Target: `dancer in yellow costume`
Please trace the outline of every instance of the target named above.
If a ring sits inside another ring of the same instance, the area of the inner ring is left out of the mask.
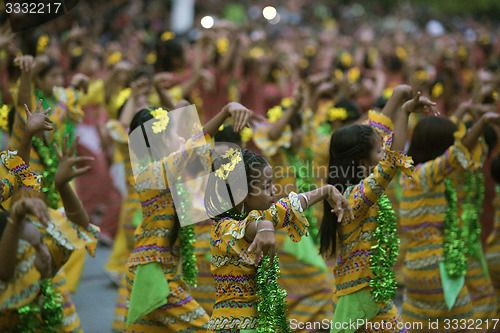
[[[135,186],[142,203],[143,219],[135,234],[135,246],[128,261],[127,282],[130,301],[127,316],[127,332],[205,332],[209,318],[203,309],[191,296],[187,285],[182,276],[193,272],[180,271],[180,233],[184,233],[181,229],[170,189],[151,189],[151,184],[161,177],[165,180],[166,172],[170,172],[175,175],[184,169],[194,147],[209,144],[210,138],[204,139],[203,133],[198,128],[181,151],[173,153],[159,161],[148,164],[135,179]],[[248,120],[251,112],[237,103],[230,103],[206,124],[203,130],[206,135],[213,135],[226,119],[231,116],[236,130],[241,130]],[[163,130],[170,128],[168,114],[165,110],[152,110],[144,109],[135,115],[131,123],[130,132],[141,126],[151,126],[145,123],[151,120],[158,131],[155,137],[162,137]],[[133,150],[134,154],[140,159],[143,153]],[[150,280],[154,278],[155,288],[150,289]],[[194,258],[183,258],[184,264]],[[164,147],[151,147],[155,149],[163,149]]]
[[[465,127],[461,123],[458,127],[451,121],[444,118],[424,118],[415,127],[410,145],[409,152],[417,164],[413,178],[402,177],[401,223],[408,240],[404,271],[405,287],[402,315],[404,320],[408,322],[419,323],[418,331],[437,332],[468,332],[464,327],[448,325],[452,319],[463,320],[475,318],[475,310],[468,287],[464,280],[467,268],[465,254],[465,240],[461,239],[460,231],[463,227],[459,221],[460,211],[457,206],[457,198],[463,195],[458,190],[454,196],[454,188],[464,185],[455,183],[457,173],[463,174],[469,169],[474,169],[474,149],[486,123],[500,121],[498,115],[490,114],[479,121],[465,135]],[[430,327],[428,322],[439,322],[439,328]],[[451,244],[462,244],[455,248]]]
[[[210,331],[223,332],[237,332],[258,329],[258,325],[266,325],[259,316],[268,316],[286,323],[285,309],[278,313],[258,313],[257,308],[259,302],[256,271],[260,260],[260,254],[269,254],[273,259],[275,251],[275,229],[285,229],[289,237],[295,242],[300,241],[307,233],[308,222],[304,215],[304,210],[324,199],[328,200],[338,213],[352,216],[352,212],[346,201],[333,186],[325,186],[313,191],[299,194],[292,192],[286,197],[276,201],[277,190],[273,183],[273,171],[266,159],[245,149],[241,151],[228,150],[226,154],[214,161],[214,173],[210,175],[205,196],[205,205],[210,216],[214,218],[211,237],[212,271],[217,291],[213,314],[208,325]],[[233,194],[229,194],[232,204],[226,206],[220,199],[227,185],[239,180],[247,182],[248,193],[241,196],[240,187],[232,188]],[[236,205],[236,194],[243,200]],[[261,299],[269,295],[260,295]],[[277,309],[284,305],[277,304]],[[262,304],[267,307],[273,304]],[[269,281],[272,285],[275,281]]]
[[[73,157],[76,147],[77,139],[69,150],[65,143],[62,152],[56,151],[60,162],[55,177],[55,184],[63,200],[64,209],[58,210],[47,208],[44,202],[37,198],[22,198],[13,205],[11,211],[2,213],[0,218],[2,229],[0,244],[1,251],[0,312],[0,327],[2,332],[32,331],[37,332],[45,331],[48,327],[64,332],[72,332],[81,331],[78,318],[69,317],[64,298],[58,295],[51,280],[62,267],[74,250],[86,248],[92,255],[96,245],[99,229],[91,225],[82,204],[68,182],[75,177],[88,171],[88,167],[77,169],[73,168],[77,163],[87,161],[87,157]],[[69,322],[68,319],[77,319]]]
[[[330,147],[329,184],[333,184],[342,189],[353,208],[355,219],[344,219],[340,225],[329,223],[335,216],[329,213],[329,207],[325,203],[325,213],[320,230],[320,252],[330,256],[336,255],[337,236],[340,243],[334,274],[336,285],[336,307],[333,322],[340,324],[332,331],[339,332],[349,323],[356,322],[356,327],[345,331],[372,332],[380,330],[380,325],[385,324],[383,332],[405,332],[400,315],[393,302],[396,286],[396,282],[392,267],[396,261],[399,241],[395,232],[396,226],[385,191],[388,185],[398,170],[411,175],[412,169],[412,161],[403,150],[405,142],[409,113],[420,112],[428,107],[436,112],[433,103],[418,93],[416,97],[406,102],[397,114],[393,135],[384,135],[389,128],[382,130],[377,126],[353,125],[339,129],[332,136]]]

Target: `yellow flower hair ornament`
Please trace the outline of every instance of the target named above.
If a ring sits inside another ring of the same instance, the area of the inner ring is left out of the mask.
[[[236,149],[230,148],[223,156],[223,158],[225,158],[229,160],[229,162],[223,164],[215,171],[215,175],[221,179],[223,180],[227,180],[229,173],[234,170],[237,164],[242,161],[242,158],[239,150],[234,150]]]
[[[399,46],[398,46],[395,51],[397,57],[402,61],[406,60],[408,55],[407,54],[406,50],[403,47]]]
[[[151,114],[157,121],[153,123],[152,128],[153,132],[156,134],[161,132],[165,130],[169,124],[169,120],[168,111],[167,111],[162,108],[158,108],[152,111],[151,110]]]
[[[328,109],[328,121],[342,120],[342,121],[348,118],[348,114],[346,109],[344,108],[337,108],[333,107]]]
[[[351,54],[349,52],[345,51],[341,53],[340,57],[340,61],[342,65],[346,68],[347,68],[351,67],[353,62],[353,58]]]
[[[433,87],[431,92],[431,96],[434,98],[438,98],[443,94],[444,88],[442,83],[441,82],[437,82]]]
[[[273,123],[275,122],[282,116],[283,112],[282,107],[280,106],[275,106],[269,110],[268,111],[267,113],[268,121]]]
[[[224,37],[221,37],[216,40],[216,45],[217,51],[220,55],[224,55],[227,51],[229,43],[229,41],[228,39]]]
[[[163,40],[164,42],[175,38],[175,33],[170,31],[166,31],[162,33],[160,38],[161,38],[162,42]]]
[[[388,100],[392,96],[393,90],[392,88],[386,88],[384,89],[382,94],[383,98]]]
[[[361,73],[360,72],[359,68],[355,67],[353,67],[349,69],[347,75],[348,81],[351,83],[355,83],[359,81]]]
[[[0,129],[4,131],[8,131],[8,115],[10,110],[8,106],[9,105],[4,104],[0,109]]]
[[[44,34],[40,36],[37,41],[37,54],[41,54],[46,49],[50,42],[48,35]]]
[[[253,131],[251,128],[245,127],[240,132],[240,136],[243,143],[247,143],[251,139],[253,135]]]
[[[121,60],[122,60],[122,56],[121,52],[115,51],[116,52],[111,53],[107,59],[107,63],[109,66],[113,66],[114,65]]]

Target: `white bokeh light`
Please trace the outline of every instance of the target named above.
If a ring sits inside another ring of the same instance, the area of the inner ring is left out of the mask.
[[[273,20],[277,15],[277,10],[273,7],[271,6],[267,6],[263,9],[262,13],[265,19],[266,18],[268,20]]]
[[[214,18],[211,16],[204,16],[201,20],[201,24],[203,28],[208,29],[212,28],[214,24]]]

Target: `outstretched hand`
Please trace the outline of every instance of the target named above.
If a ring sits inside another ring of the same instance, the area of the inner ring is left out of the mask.
[[[79,137],[77,136],[74,141],[72,145],[68,149],[68,136],[66,136],[63,144],[62,153],[54,143],[54,148],[57,156],[59,160],[59,165],[55,175],[55,179],[54,179],[56,187],[58,187],[67,183],[77,176],[84,174],[89,171],[91,167],[87,166],[79,168],[75,168],[76,164],[83,162],[88,162],[93,160],[93,157],[85,156],[74,156],[79,141]]]
[[[27,120],[25,130],[27,134],[32,136],[42,131],[49,131],[53,130],[52,124],[53,124],[52,120],[47,116],[51,108],[45,109],[47,110],[42,111],[42,99],[40,99],[35,110],[32,114],[26,104],[24,106],[26,113]]]
[[[431,101],[426,97],[421,97],[421,92],[417,92],[416,96],[412,99],[409,100],[403,104],[402,109],[408,113],[413,113],[432,112],[436,116],[440,115],[436,107],[436,103]]]
[[[348,213],[347,214],[352,221],[354,216],[352,209],[347,199],[339,192],[337,188],[333,186],[329,186],[328,195],[326,199],[329,204],[332,208],[331,212],[337,215],[337,222],[341,223],[343,216],[344,218],[344,213]]]

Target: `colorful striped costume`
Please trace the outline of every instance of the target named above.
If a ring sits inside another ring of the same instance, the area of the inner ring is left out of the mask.
[[[405,174],[411,175],[412,169],[412,160],[403,152],[391,151],[392,135],[386,135],[391,133],[393,123],[384,115],[373,112],[370,116],[369,125],[373,127],[384,140],[384,154],[381,160],[372,173],[358,184],[347,188],[345,194],[353,210],[355,220],[344,218],[339,227],[339,254],[334,271],[336,283],[336,293],[334,298],[336,305],[335,312],[342,313],[343,309],[338,306],[342,303],[358,303],[360,293],[370,292],[372,289],[369,285],[374,274],[370,268],[370,257],[372,253],[372,246],[377,245],[373,236],[378,224],[377,218],[378,212],[377,201],[384,193],[392,179],[400,169]],[[405,332],[404,328],[397,327],[402,323],[401,317],[393,302],[386,305],[378,303],[378,313],[373,317],[363,318],[369,321],[371,326],[365,325],[358,328],[358,332],[374,332],[377,325],[383,322],[392,324],[392,329],[386,328],[383,332]],[[354,321],[361,318],[348,318]],[[343,296],[348,298],[342,300]]]
[[[298,242],[307,233],[308,221],[305,219],[298,195],[293,191],[288,197],[280,200],[265,211],[252,211],[243,221],[238,221],[231,218],[224,218],[213,223],[211,235],[211,249],[212,257],[211,268],[216,288],[216,300],[211,318],[208,325],[209,330],[216,331],[256,329],[257,321],[257,310],[258,300],[255,280],[256,272],[254,254],[248,252],[249,243],[244,239],[246,228],[249,222],[254,221],[262,217],[273,222],[276,230],[284,229],[292,241]]]
[[[452,309],[448,310],[445,300],[439,265],[444,259],[443,247],[444,239],[444,218],[448,205],[445,195],[445,188],[444,179],[452,177],[454,181],[454,187],[458,186],[452,173],[464,173],[467,168],[471,168],[473,163],[472,154],[461,144],[461,139],[465,132],[465,127],[461,127],[459,131],[455,133],[455,144],[447,149],[444,154],[430,161],[418,165],[415,170],[413,178],[402,177],[401,181],[402,191],[402,198],[400,214],[402,227],[408,239],[404,270],[405,286],[402,315],[405,321],[422,323],[424,332],[451,332],[445,329],[445,320],[473,318],[474,308],[468,288],[465,283],[459,293]],[[440,325],[439,330],[430,329],[429,320],[433,322],[439,321]],[[457,196],[460,200],[464,194],[457,190]]]
[[[495,289],[497,300],[497,309],[496,318],[499,318],[500,312],[500,185],[497,184],[495,188],[496,195],[494,201],[495,212],[494,223],[494,228],[487,240],[486,251],[486,261],[487,259],[489,273]]]
[[[287,232],[282,230],[276,230],[276,242],[279,253],[281,274],[279,280],[281,287],[287,291],[287,298],[288,318],[298,322],[320,322],[324,320],[330,320],[333,316],[333,305],[331,299],[333,282],[322,259],[317,256],[318,251],[312,239],[305,240],[299,245],[289,241]],[[274,141],[267,139],[271,124],[263,124],[257,130],[255,136],[255,142],[262,151],[273,168],[275,184],[278,190],[277,197],[287,195],[293,191],[297,191],[297,171],[288,162],[288,158],[282,149],[290,147],[291,131],[287,128],[281,137]],[[310,256],[304,255],[299,261],[296,251],[304,250],[301,246],[305,242],[311,243],[307,251],[311,251]],[[302,259],[314,257],[316,261]],[[313,209],[321,203],[317,204],[309,209]],[[300,189],[304,192],[309,189]]]
[[[51,255],[53,272],[57,272],[51,283],[61,294],[64,314],[62,332],[82,332],[79,319],[68,295],[62,293],[67,293],[66,289],[59,290],[60,285],[64,282],[59,272],[74,250],[86,248],[89,253],[93,256],[99,233],[99,229],[91,224],[86,230],[66,219],[64,210],[50,210],[51,220],[45,229],[37,220],[31,220],[40,230],[43,240],[47,245]],[[32,302],[38,301],[40,286],[40,274],[34,265],[35,255],[35,250],[31,244],[21,239],[19,243],[16,266],[13,280],[6,282],[0,281],[0,332],[18,332],[19,318],[18,309]]]
[[[130,325],[125,332],[145,332],[149,333],[162,332],[205,332],[209,318],[203,309],[193,298],[188,291],[188,287],[182,278],[180,270],[180,241],[178,236],[174,244],[170,244],[170,237],[175,221],[175,210],[172,195],[169,189],[150,189],[152,182],[159,179],[166,179],[166,170],[173,173],[184,168],[193,148],[205,144],[211,140],[207,137],[204,141],[204,136],[195,136],[187,142],[183,150],[148,165],[135,180],[135,188],[139,195],[142,207],[143,219],[135,234],[135,245],[128,261],[128,269],[126,279],[129,300],[134,284],[137,270],[139,266],[157,262],[161,268],[170,290],[166,304],[154,309]]]

